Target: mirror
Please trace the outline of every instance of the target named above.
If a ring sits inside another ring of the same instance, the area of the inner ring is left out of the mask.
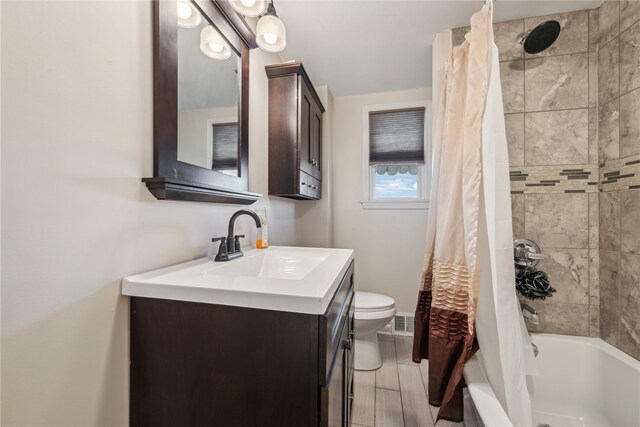
[[[143,180],[152,194],[159,199],[200,201],[220,203],[251,204],[262,195],[248,192],[248,149],[249,49],[256,47],[255,37],[241,17],[233,11],[227,0],[154,0],[154,176]]]
[[[240,76],[241,58],[234,50],[220,44],[226,42],[214,27],[209,24],[205,19],[199,25],[192,28],[178,26],[178,160],[190,164],[233,176],[239,176],[239,127]],[[214,43],[211,56],[206,55],[207,49],[201,49],[201,40],[207,35],[207,31],[216,33],[219,43]],[[195,10],[191,13],[200,13]]]

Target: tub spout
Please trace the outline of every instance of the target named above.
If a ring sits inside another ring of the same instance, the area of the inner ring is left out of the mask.
[[[521,307],[524,318],[530,322],[535,325],[539,325],[539,315],[537,311],[528,305],[526,304],[521,304]]]

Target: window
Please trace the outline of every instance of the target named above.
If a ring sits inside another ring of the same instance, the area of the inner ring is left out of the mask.
[[[238,123],[211,123],[212,131],[212,170],[233,176],[238,176],[238,146],[239,142],[238,135]]]
[[[411,103],[366,107],[363,112],[363,140],[364,144],[363,171],[363,207],[367,209],[426,209],[428,205],[427,197],[428,187],[427,167],[430,163],[429,124],[429,103],[425,101]]]

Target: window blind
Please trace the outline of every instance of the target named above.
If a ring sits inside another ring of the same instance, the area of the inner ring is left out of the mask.
[[[238,165],[238,123],[226,123],[224,124],[212,124],[212,130],[213,150],[212,169],[216,170],[233,169],[237,169]]]
[[[425,107],[400,110],[369,112],[369,124],[370,164],[385,163],[424,163],[424,145]]]

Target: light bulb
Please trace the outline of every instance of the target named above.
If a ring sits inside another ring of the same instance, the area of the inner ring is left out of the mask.
[[[177,5],[177,13],[179,18],[182,19],[188,19],[192,16],[193,12],[190,6],[187,4],[183,2],[178,2]]]
[[[278,37],[277,34],[271,33],[267,33],[263,34],[263,36],[264,40],[269,44],[273,44],[277,41]]]
[[[222,52],[222,51],[224,48],[224,46],[218,43],[208,43],[209,48],[215,52]]]
[[[248,8],[253,7],[255,5],[256,1],[257,0],[240,0],[243,5]]]

